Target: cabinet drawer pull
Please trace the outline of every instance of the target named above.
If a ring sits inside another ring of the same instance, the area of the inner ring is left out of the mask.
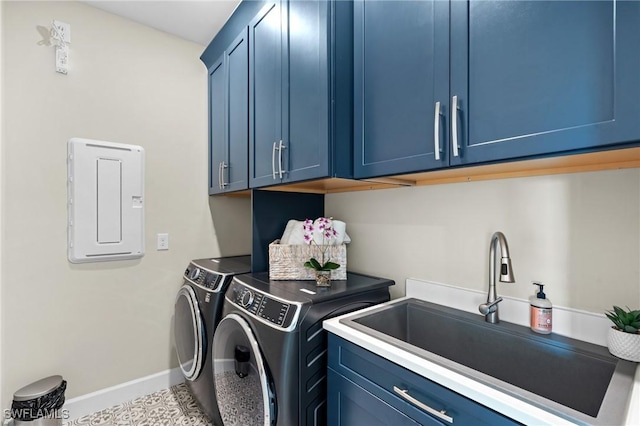
[[[283,175],[286,171],[283,170],[282,163],[282,150],[286,149],[286,146],[284,145],[282,139],[281,141],[280,139],[278,148],[279,154],[279,178],[282,179]]]
[[[220,176],[220,181],[221,189],[224,189],[227,185],[227,183],[225,183],[224,176],[224,169],[228,168],[228,167],[225,162],[222,162],[221,164],[220,171],[221,169]]]
[[[440,115],[441,117],[440,107],[441,105],[439,101],[435,103],[434,131],[434,140],[435,160],[437,161],[441,160],[440,155],[441,150],[440,145]]]
[[[276,143],[275,140],[273,144],[272,155],[272,175],[274,180],[276,179],[275,160]]]
[[[458,109],[459,111],[458,103],[458,99],[457,95],[452,97],[451,118],[452,131],[452,135],[453,157],[459,157],[458,129],[457,123],[458,119]]]
[[[395,393],[399,395],[403,398],[408,401],[425,411],[449,423],[453,423],[454,421],[453,417],[447,416],[445,410],[438,411],[426,405],[413,397],[409,395],[408,390],[404,390],[394,386],[393,389]]]

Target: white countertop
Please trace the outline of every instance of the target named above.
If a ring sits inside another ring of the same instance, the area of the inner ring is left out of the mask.
[[[566,419],[462,375],[447,368],[420,357],[340,323],[340,319],[355,315],[351,313],[324,322],[325,329],[347,340],[437,383],[524,424],[533,425],[567,425],[574,424]],[[475,291],[412,279],[407,281],[407,297],[387,302],[392,303],[412,297],[435,303],[445,304],[438,298],[445,297],[457,301],[446,305],[459,309],[466,310],[478,298]],[[636,369],[636,374],[625,425],[640,426],[640,369]],[[578,334],[584,340],[599,344],[600,337],[582,335],[583,329],[575,333],[561,333],[573,338]],[[503,320],[518,323],[509,317],[509,309],[504,309],[506,316]],[[375,309],[380,306],[375,306],[358,312],[358,314]],[[454,292],[456,297],[452,298],[444,292]],[[555,312],[554,311],[554,328],[556,324]],[[517,299],[511,303],[518,303]],[[460,291],[468,294],[462,295]],[[594,315],[596,322],[598,316]]]

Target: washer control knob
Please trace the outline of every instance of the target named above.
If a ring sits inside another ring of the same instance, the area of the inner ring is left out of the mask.
[[[248,290],[246,290],[241,296],[240,301],[240,305],[245,308],[248,308],[253,303],[254,299],[254,295],[252,291]]]
[[[196,280],[199,278],[201,271],[199,268],[194,268],[190,276],[191,280]]]

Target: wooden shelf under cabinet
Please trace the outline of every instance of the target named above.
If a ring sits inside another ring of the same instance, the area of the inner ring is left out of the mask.
[[[441,184],[548,175],[609,170],[636,168],[640,167],[640,147],[603,151],[592,153],[559,156],[529,160],[515,161],[477,166],[453,168],[395,176],[356,180],[332,178],[261,188],[265,190],[326,194],[334,193],[385,189],[397,187]],[[232,195],[249,196],[251,191],[244,191]]]

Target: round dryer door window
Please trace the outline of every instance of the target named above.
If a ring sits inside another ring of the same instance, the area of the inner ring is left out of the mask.
[[[275,395],[256,339],[247,321],[237,314],[229,314],[221,320],[215,332],[213,342],[213,370],[216,398],[224,426],[268,426],[275,425]]]
[[[183,285],[176,296],[174,319],[174,336],[177,355],[181,370],[187,380],[195,380],[198,376],[202,367],[204,356],[205,346],[205,342],[204,338],[205,334],[196,294],[191,286],[187,285]]]

